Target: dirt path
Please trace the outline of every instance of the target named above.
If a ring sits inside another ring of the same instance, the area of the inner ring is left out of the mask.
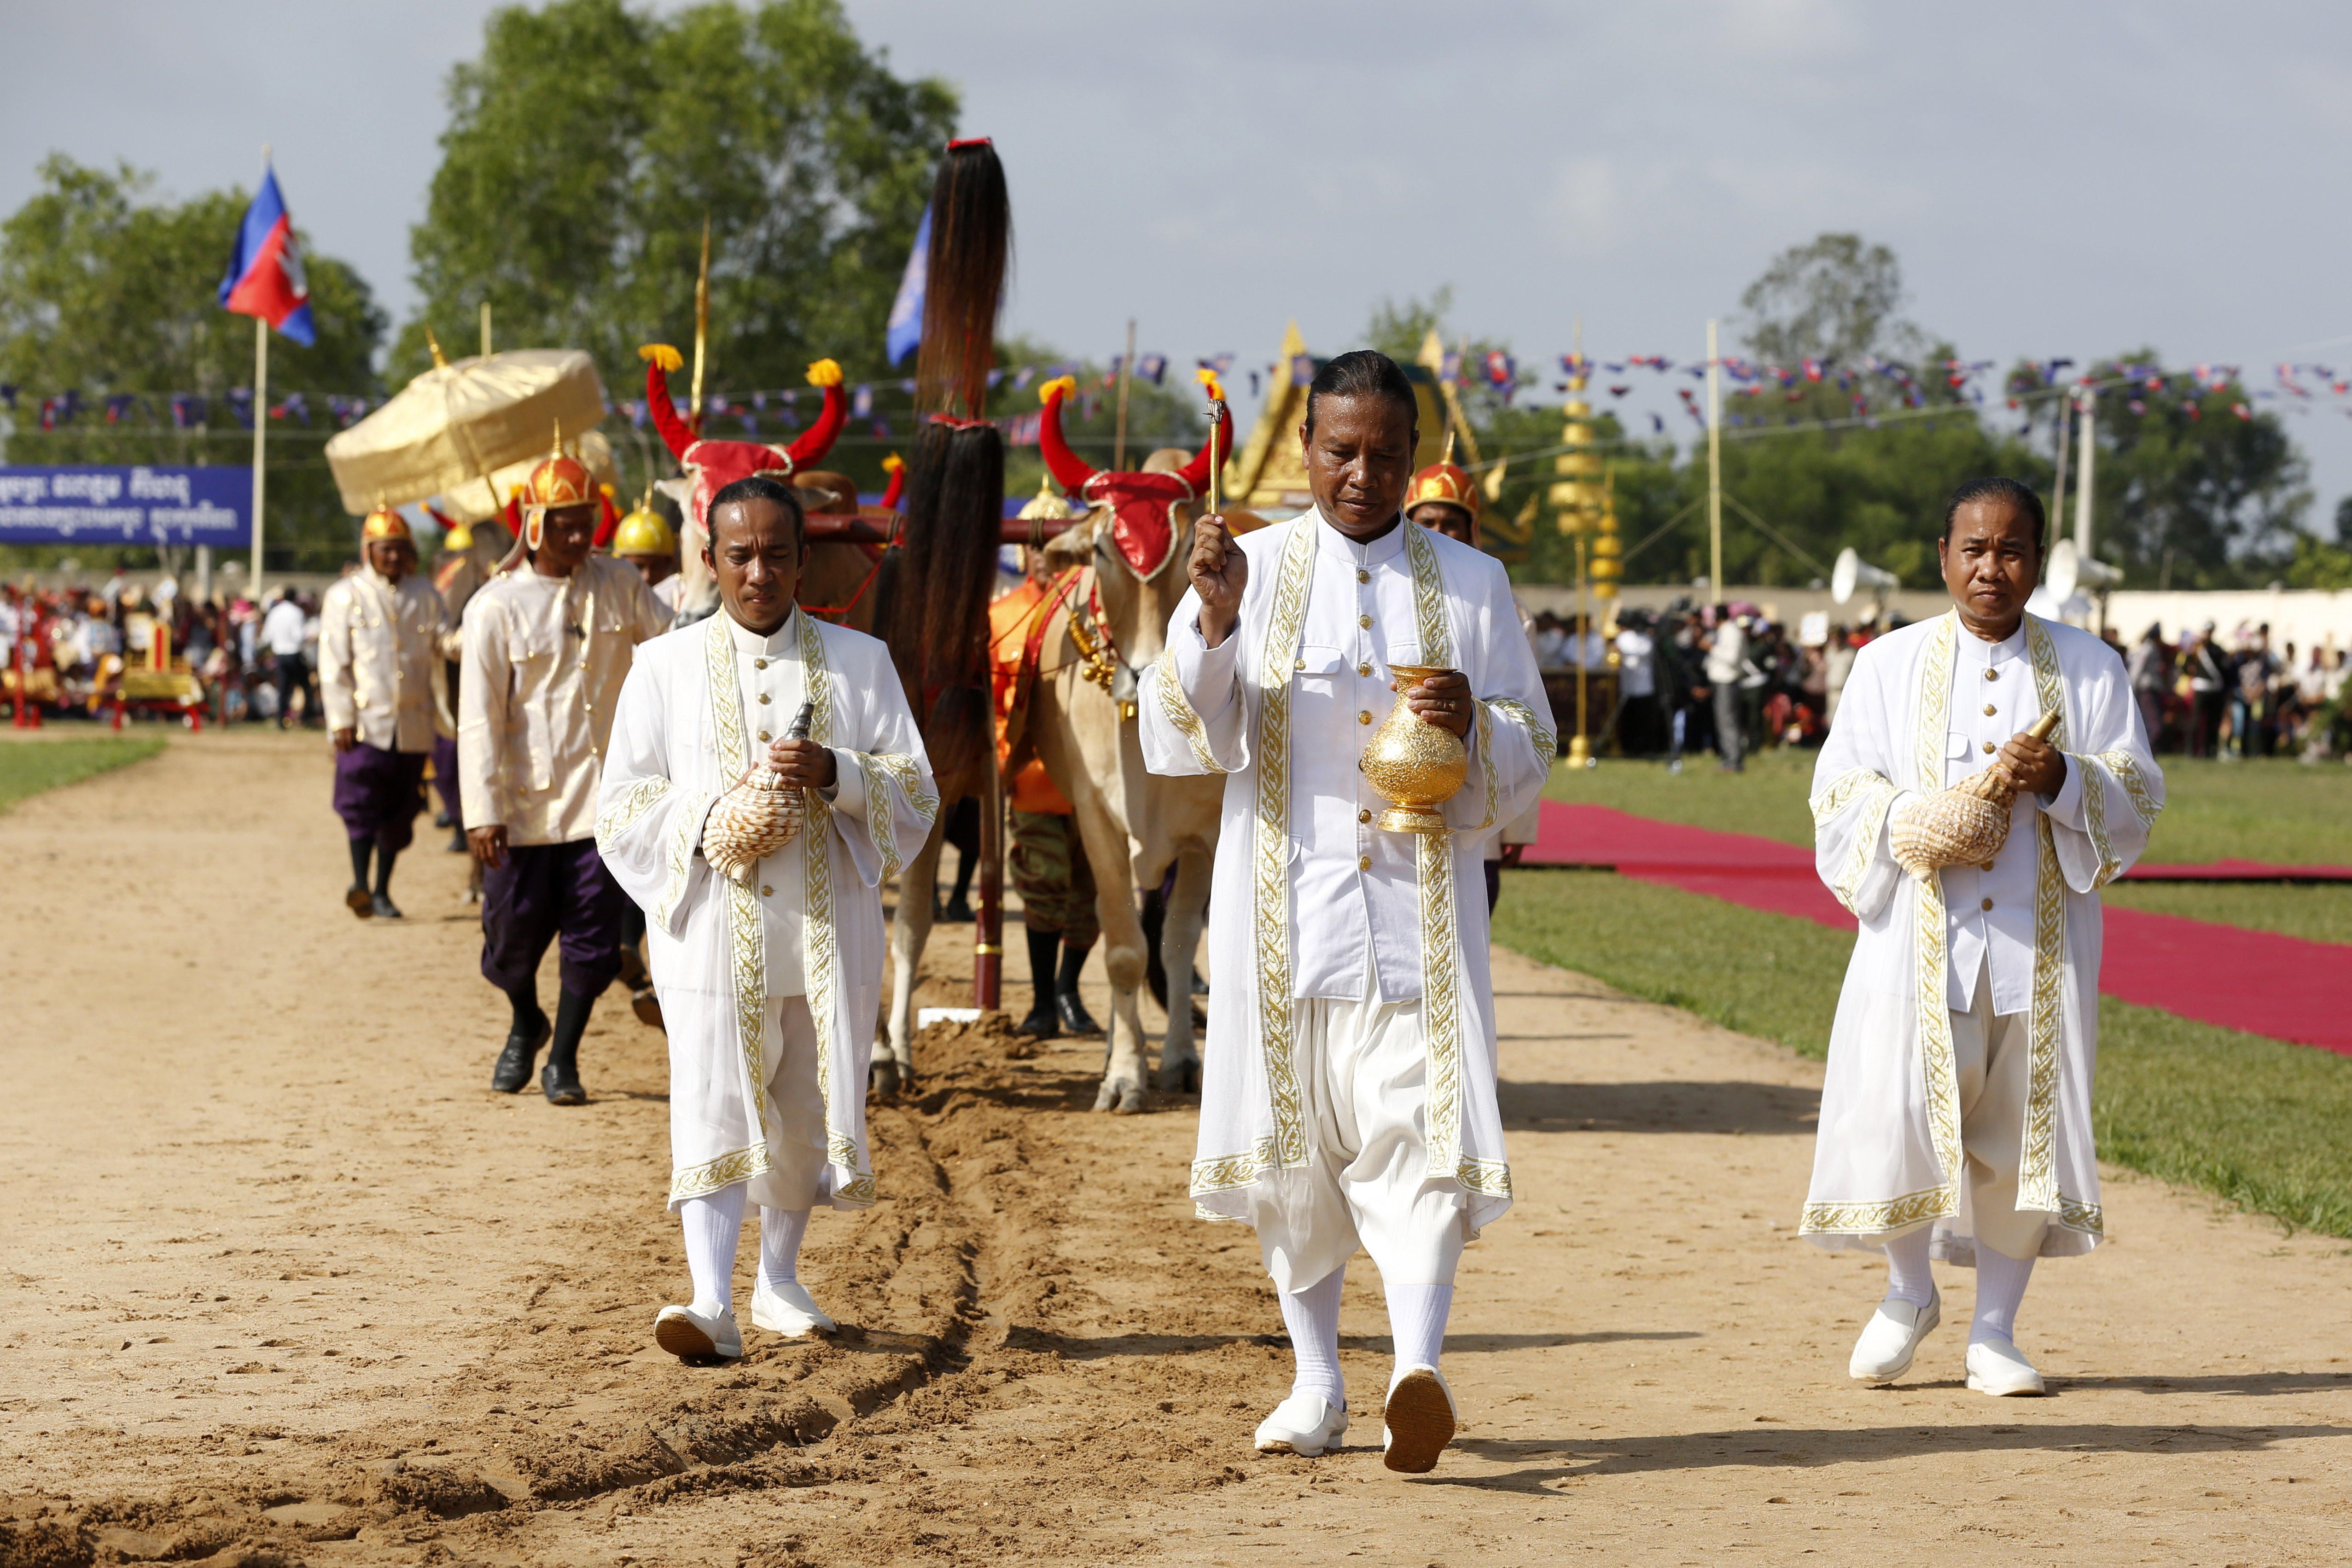
[[[1877,1294],[1875,1268],[1795,1242],[1818,1071],[1780,1051],[1498,953],[1507,1110],[1519,1204],[1470,1253],[1447,1349],[1467,1428],[1435,1476],[1407,1482],[1380,1469],[1373,1416],[1388,1349],[1375,1275],[1360,1262],[1342,1323],[1360,1445],[1320,1462],[1255,1458],[1248,1433],[1286,1381],[1279,1323],[1246,1231],[1196,1223],[1180,1188],[1193,1117],[1091,1115],[1097,1045],[1010,1061],[994,1046],[932,1050],[921,1096],[873,1116],[885,1201],[863,1215],[817,1217],[804,1277],[854,1331],[833,1344],[790,1346],[757,1331],[741,1365],[692,1370],[650,1348],[650,1312],[684,1284],[676,1230],[660,1207],[667,1166],[661,1042],[609,1001],[583,1056],[595,1103],[572,1113],[483,1089],[504,1009],[479,978],[459,859],[421,843],[399,873],[404,925],[352,922],[334,902],[345,875],[317,739],[213,735],[0,817],[1,1154],[15,1173],[0,1193],[0,1566],[154,1558],[333,1563],[1424,1563],[1875,1561],[1906,1547],[1958,1562],[2337,1562],[2352,1528],[2347,1249],[2221,1213],[2198,1197],[2110,1174],[2111,1247],[2038,1278],[2021,1328],[2057,1396],[1993,1405],[1958,1385],[1969,1276],[1947,1274],[1948,1316],[1913,1385],[1871,1393],[1842,1376],[1852,1333]],[[967,927],[944,932],[934,999],[954,998]]]

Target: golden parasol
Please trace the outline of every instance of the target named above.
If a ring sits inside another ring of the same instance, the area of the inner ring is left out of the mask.
[[[436,344],[435,368],[417,377],[380,409],[329,440],[324,450],[348,511],[362,515],[380,500],[394,505],[440,496],[452,514],[467,522],[490,516],[547,452],[551,428],[582,433],[580,455],[601,484],[615,481],[611,451],[594,428],[604,413],[604,393],[590,354],[577,350],[520,350],[443,362]]]

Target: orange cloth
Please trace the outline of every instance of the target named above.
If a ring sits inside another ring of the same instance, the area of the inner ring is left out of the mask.
[[[990,656],[992,700],[1000,768],[1009,760],[1008,727],[1024,650],[1055,598],[1051,585],[1032,579],[992,602]],[[1021,812],[1069,815],[1075,809],[1049,779],[1041,762],[1033,758],[1010,783],[1011,806]]]

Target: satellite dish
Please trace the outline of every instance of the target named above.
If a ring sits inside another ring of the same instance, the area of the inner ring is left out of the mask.
[[[1849,547],[1841,551],[1834,563],[1831,585],[1833,602],[1842,606],[1850,601],[1859,588],[1867,588],[1875,599],[1899,586],[1899,580],[1895,574],[1864,562],[1855,549]]]
[[[2044,573],[2044,581],[2053,599],[2063,604],[2076,597],[2078,589],[2098,593],[2111,588],[2120,580],[2121,572],[2111,565],[2083,554],[2074,538],[2063,538],[2051,549]]]

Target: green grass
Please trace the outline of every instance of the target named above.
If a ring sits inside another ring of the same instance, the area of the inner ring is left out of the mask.
[[[2159,758],[2168,783],[2168,799],[2146,858],[2157,862],[2197,863],[2231,858],[2282,864],[2352,864],[2352,768],[2270,760],[2233,765],[2169,757]],[[1711,756],[1692,756],[1681,775],[1668,775],[1663,763],[1607,758],[1582,772],[1556,767],[1545,792],[1549,800],[1604,805],[1656,820],[1756,835],[1810,846],[1814,839],[1806,800],[1817,752],[1790,748],[1757,753],[1743,775],[1720,774]]]
[[[2137,883],[2111,883],[2100,895],[2108,906],[2143,910],[2275,933],[2314,941],[2352,944],[2352,883],[2312,884]]]
[[[108,737],[0,740],[0,811],[34,794],[69,785],[157,754],[166,743],[161,737]]]
[[[2093,1117],[2102,1159],[2198,1187],[2252,1210],[2329,1235],[2352,1235],[2352,1059],[2252,1036],[2102,997],[2099,1068]],[[1773,1039],[1808,1057],[1822,1058],[1853,937],[1808,922],[1600,872],[1507,872],[1494,929],[1496,941],[1536,959],[1590,974],[1629,993],[1684,1009],[1741,1031]]]

